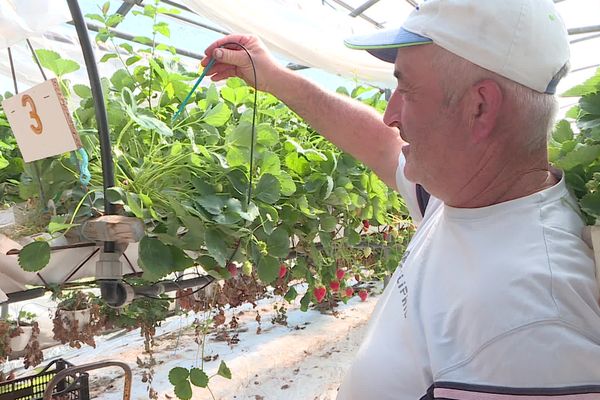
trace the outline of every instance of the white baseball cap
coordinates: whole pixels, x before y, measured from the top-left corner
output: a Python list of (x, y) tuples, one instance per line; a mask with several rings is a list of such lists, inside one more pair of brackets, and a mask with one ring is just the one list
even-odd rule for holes
[(391, 30), (385, 30), (369, 35), (356, 36), (346, 40), (345, 44), (350, 48), (367, 50), (377, 58), (394, 63), (398, 47), (419, 45), (433, 43), (475, 64), (539, 92), (551, 94), (555, 93), (558, 82), (556, 75), (569, 61), (570, 54), (567, 30), (552, 0), (430, 0), (424, 2), (410, 14), (402, 27)]

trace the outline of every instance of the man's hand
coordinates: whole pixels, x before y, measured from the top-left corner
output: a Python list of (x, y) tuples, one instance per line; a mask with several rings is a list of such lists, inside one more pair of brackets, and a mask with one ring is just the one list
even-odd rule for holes
[[(264, 91), (269, 92), (271, 87), (270, 82), (279, 74), (286, 71), (284, 67), (280, 66), (277, 62), (271, 55), (263, 43), (256, 36), (248, 35), (228, 35), (212, 43), (205, 51), (206, 57), (200, 62), (205, 68), (208, 63), (210, 58), (214, 58), (216, 62), (208, 73), (214, 81), (226, 79), (234, 76), (241, 78), (249, 85), (254, 86), (254, 74), (252, 63), (253, 62), (256, 70), (258, 89)], [(252, 62), (243, 48), (238, 45), (242, 45), (249, 53), (252, 59)]]

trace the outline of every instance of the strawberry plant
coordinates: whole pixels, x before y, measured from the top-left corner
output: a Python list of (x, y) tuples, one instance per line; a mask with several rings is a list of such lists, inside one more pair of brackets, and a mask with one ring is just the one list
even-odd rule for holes
[[(578, 200), (581, 211), (588, 224), (593, 225), (600, 216), (600, 68), (595, 75), (582, 84), (567, 91), (561, 96), (581, 96), (578, 105), (568, 111), (565, 118), (557, 123), (550, 139), (549, 152), (550, 161), (557, 167), (564, 171), (567, 184), (573, 192)], [(573, 126), (579, 131), (574, 131)]]

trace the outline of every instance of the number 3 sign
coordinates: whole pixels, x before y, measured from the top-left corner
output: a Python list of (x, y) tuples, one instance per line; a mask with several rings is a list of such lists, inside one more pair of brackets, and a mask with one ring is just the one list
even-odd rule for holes
[(58, 81), (54, 78), (7, 99), (1, 103), (25, 162), (29, 162), (75, 150), (81, 147), (81, 142), (72, 120), (65, 100), (59, 88)]

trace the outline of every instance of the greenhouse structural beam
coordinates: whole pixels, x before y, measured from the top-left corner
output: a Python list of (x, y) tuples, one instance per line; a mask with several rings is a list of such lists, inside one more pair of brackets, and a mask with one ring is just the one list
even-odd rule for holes
[(379, 0), (368, 0), (368, 1), (364, 3), (349, 14), (352, 17), (356, 17), (360, 15), (375, 4), (379, 2)]
[[(177, 48), (175, 48), (176, 53), (183, 56), (189, 57), (194, 59), (201, 60), (204, 58), (204, 55)], [(109, 31), (119, 38), (122, 39), (137, 43), (132, 39), (136, 36), (117, 30), (113, 29), (109, 29)], [(86, 24), (87, 28), (91, 31), (98, 32), (99, 30), (104, 28), (98, 25), (87, 22)], [(156, 45), (161, 44), (157, 42)], [(68, 22), (71, 24), (73, 22)]]
[(123, 3), (116, 12), (116, 13), (121, 15), (124, 16), (129, 13), (130, 10), (136, 5), (141, 5), (143, 1), (144, 0), (123, 0)]
[[(230, 33), (218, 28), (195, 21), (186, 17), (174, 14), (163, 14), (169, 17), (180, 21), (185, 22), (191, 25), (202, 28), (225, 35)], [(134, 6), (143, 7), (142, 0), (122, 0), (129, 5), (128, 11)], [(172, 2), (163, 0), (162, 2), (172, 6), (179, 9), (190, 12), (195, 14), (193, 11), (186, 7)], [(122, 7), (126, 5), (124, 3)]]
[[(376, 21), (367, 16), (363, 14), (360, 14), (359, 16), (374, 25), (378, 28), (383, 28), (384, 26)], [(336, 3), (351, 12), (355, 12), (355, 9), (343, 1), (341, 0), (332, 0)]]
[(590, 33), (600, 32), (600, 25), (595, 25), (593, 26), (581, 27), (568, 29), (568, 34), (571, 35), (579, 34)]

